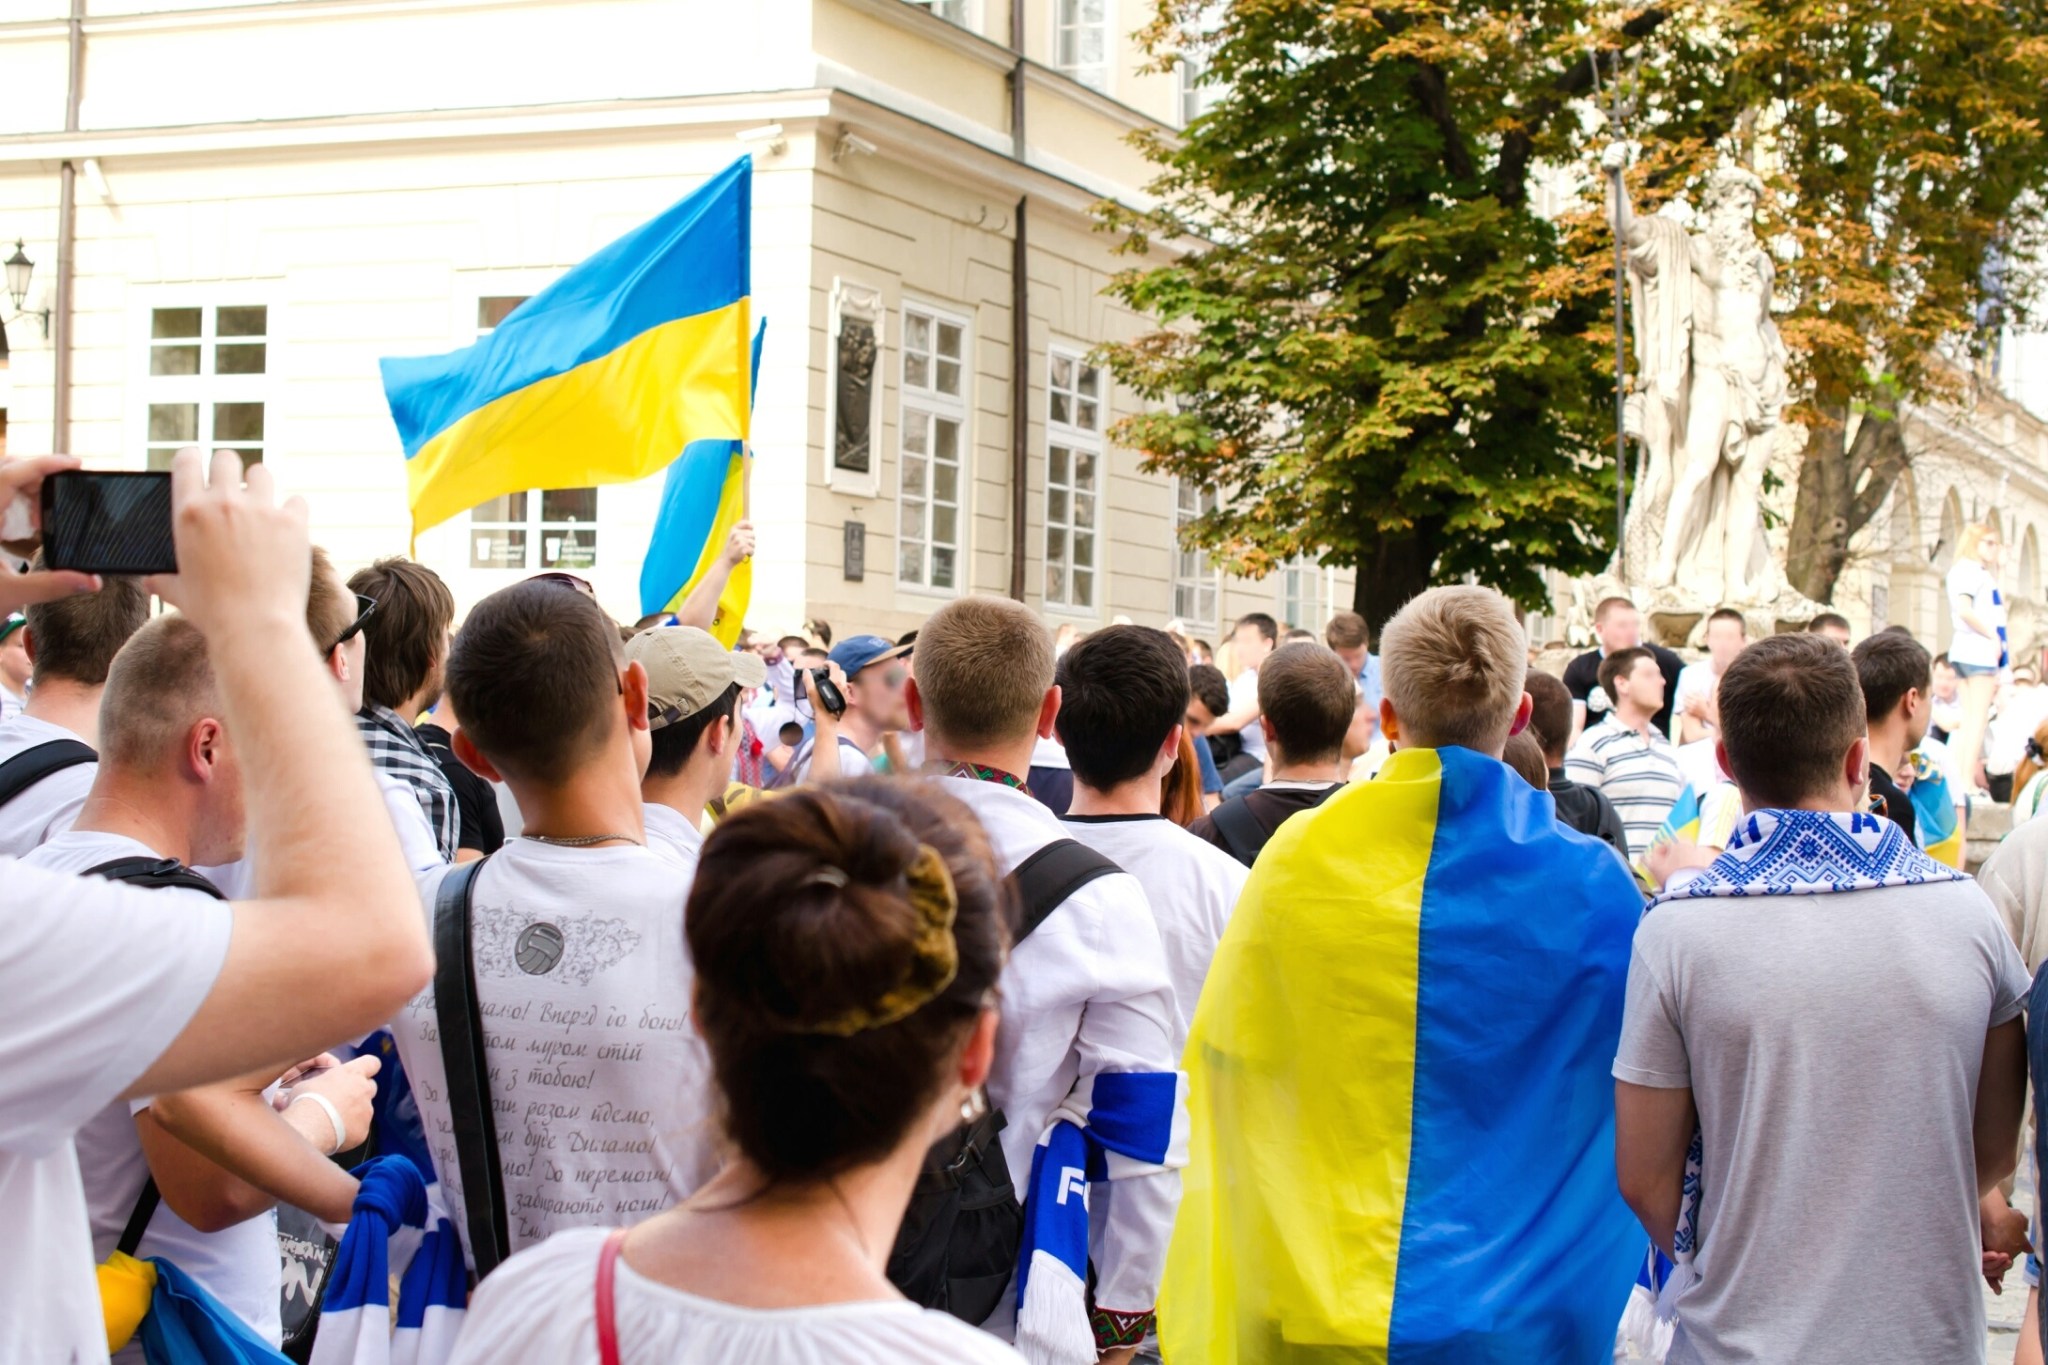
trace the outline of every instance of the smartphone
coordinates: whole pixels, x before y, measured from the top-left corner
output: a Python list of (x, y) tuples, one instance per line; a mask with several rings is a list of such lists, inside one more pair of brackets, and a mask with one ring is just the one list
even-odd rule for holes
[(172, 530), (170, 473), (166, 472), (97, 472), (71, 470), (50, 475), (42, 481), (41, 529), (45, 562), (50, 569), (133, 576), (174, 573), (177, 568)]

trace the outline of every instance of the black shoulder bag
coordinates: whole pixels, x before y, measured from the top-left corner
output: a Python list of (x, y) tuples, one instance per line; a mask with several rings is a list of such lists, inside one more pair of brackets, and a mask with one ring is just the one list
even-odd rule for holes
[(507, 1216), (494, 1115), (491, 1108), (483, 1023), (477, 1000), (471, 944), (472, 905), (477, 874), (488, 858), (453, 866), (438, 887), (434, 920), (434, 944), (436, 953), (435, 1012), (463, 1193), (466, 1241), (479, 1282), (510, 1254)]
[(0, 765), (0, 806), (4, 806), (29, 789), (55, 773), (80, 765), (97, 761), (96, 750), (79, 740), (59, 738), (35, 745), (20, 752)]
[[(888, 1265), (888, 1277), (911, 1301), (944, 1311), (974, 1326), (986, 1320), (997, 1308), (1015, 1270), (1023, 1233), (1023, 1216), (999, 1137), (1007, 1123), (1001, 1111), (984, 1103), (981, 1113), (932, 1146), (915, 1186)], [(1014, 945), (1021, 945), (1055, 910), (1084, 885), (1123, 869), (1102, 854), (1070, 838), (1047, 844), (1020, 864), (1008, 878), (1022, 908)]]

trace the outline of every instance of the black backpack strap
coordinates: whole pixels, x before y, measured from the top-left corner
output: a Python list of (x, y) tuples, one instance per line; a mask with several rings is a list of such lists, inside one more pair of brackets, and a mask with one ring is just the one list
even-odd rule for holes
[(1019, 864), (1008, 877), (1018, 892), (1022, 913), (1013, 948), (1029, 937), (1057, 907), (1086, 885), (1102, 877), (1123, 871), (1116, 863), (1095, 849), (1067, 837), (1046, 844)]
[(95, 875), (152, 890), (167, 889), (181, 889), (199, 892), (218, 900), (227, 899), (221, 890), (207, 878), (174, 859), (158, 859), (138, 856), (114, 860), (86, 870), (85, 875)]
[(453, 866), (441, 882), (436, 897), (434, 922), (435, 972), (435, 1010), (465, 1205), (465, 1236), (479, 1281), (511, 1253), (494, 1115), (491, 1107), (483, 1025), (477, 1000), (471, 944), (472, 901), (477, 874), (488, 858)]
[(1219, 804), (1210, 814), (1211, 824), (1231, 854), (1247, 867), (1252, 866), (1269, 835), (1252, 813), (1243, 797), (1234, 797)]
[(133, 1256), (160, 1202), (160, 1191), (153, 1175), (147, 1178), (117, 1243), (116, 1249), (124, 1255)]
[(96, 750), (76, 739), (54, 739), (32, 746), (0, 764), (0, 806), (4, 806), (25, 791), (57, 772), (97, 760)]

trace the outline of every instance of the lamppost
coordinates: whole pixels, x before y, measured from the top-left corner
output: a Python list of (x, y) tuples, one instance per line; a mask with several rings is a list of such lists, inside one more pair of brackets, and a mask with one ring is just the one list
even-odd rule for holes
[(23, 242), (18, 238), (13, 254), (4, 263), (6, 289), (14, 310), (11, 321), (33, 316), (41, 322), (45, 339), (49, 339), (51, 310), (26, 310), (25, 306), (35, 262), (26, 256)]

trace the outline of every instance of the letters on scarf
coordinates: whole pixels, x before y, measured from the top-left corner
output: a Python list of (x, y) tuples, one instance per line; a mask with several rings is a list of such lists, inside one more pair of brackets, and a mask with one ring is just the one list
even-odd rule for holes
[[(1644, 913), (1675, 901), (1837, 894), (1969, 879), (1965, 875), (1926, 856), (1892, 820), (1865, 812), (1839, 813), (1792, 810), (1758, 810), (1739, 822), (1723, 853), (1701, 873), (1666, 889)], [(1681, 1209), (1669, 1262), (1653, 1246), (1624, 1320), (1624, 1335), (1640, 1350), (1649, 1350), (1654, 1340), (1666, 1345), (1680, 1298), (1698, 1279), (1699, 1220), (1703, 1183), (1703, 1138), (1697, 1127), (1688, 1149), (1683, 1179)], [(1642, 1307), (1654, 1300), (1654, 1328)]]
[[(1025, 1224), (1017, 1275), (1017, 1347), (1031, 1365), (1089, 1365), (1099, 1354), (1097, 1331), (1092, 1327), (1086, 1297), (1090, 1192), (1095, 1183), (1144, 1176), (1184, 1166), (1187, 1160), (1186, 1076), (1176, 1073), (1104, 1073), (1082, 1080), (1053, 1116), (1034, 1151), (1024, 1207)], [(1100, 1345), (1122, 1345), (1142, 1339), (1153, 1318), (1148, 1305), (1143, 1312), (1110, 1313), (1124, 1339)]]

